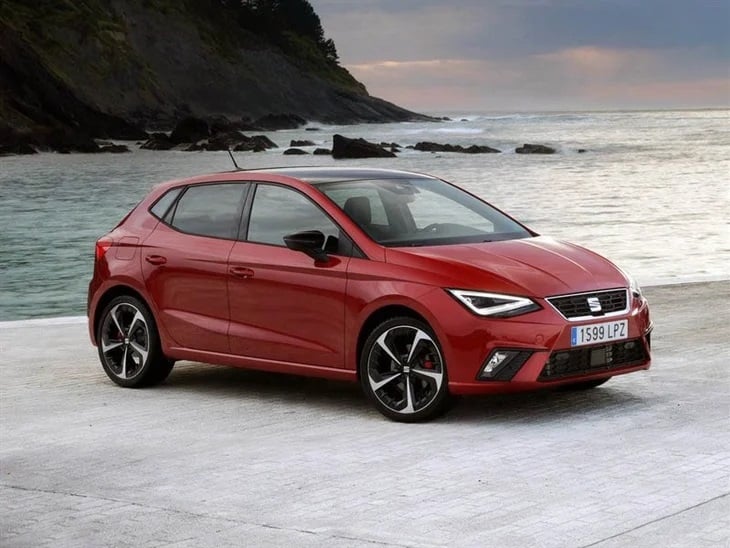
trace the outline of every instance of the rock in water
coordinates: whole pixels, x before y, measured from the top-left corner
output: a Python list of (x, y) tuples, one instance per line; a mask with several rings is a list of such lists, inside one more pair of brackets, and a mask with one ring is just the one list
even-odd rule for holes
[(485, 145), (471, 145), (466, 148), (460, 145), (444, 144), (429, 142), (419, 142), (413, 147), (415, 150), (431, 152), (450, 152), (474, 154), (481, 153), (500, 153), (501, 151)]
[(329, 149), (321, 148), (316, 148), (313, 152), (314, 155), (331, 155), (332, 153)]
[(305, 151), (297, 148), (289, 148), (282, 153), (285, 155), (305, 155), (309, 153)]
[(210, 129), (208, 123), (204, 120), (192, 117), (188, 117), (180, 121), (170, 135), (170, 139), (174, 144), (187, 143), (193, 143), (209, 137), (210, 133)]
[(519, 154), (553, 154), (557, 151), (553, 148), (545, 145), (535, 144), (523, 144), (523, 146), (515, 149), (515, 152)]
[(361, 138), (355, 139), (347, 138), (336, 133), (333, 138), (332, 156), (337, 159), (351, 158), (396, 157), (394, 153), (384, 149), (377, 144), (369, 142)]
[(153, 133), (150, 137), (145, 143), (141, 145), (140, 149), (157, 150), (168, 150), (172, 149), (175, 145), (165, 133)]
[(291, 140), (290, 143), (290, 147), (312, 146), (316, 145), (315, 144), (315, 143), (309, 140)]

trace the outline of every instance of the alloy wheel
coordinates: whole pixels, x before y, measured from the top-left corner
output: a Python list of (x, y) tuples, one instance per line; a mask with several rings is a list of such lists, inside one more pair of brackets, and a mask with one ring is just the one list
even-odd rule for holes
[(110, 309), (104, 318), (101, 329), (100, 348), (103, 359), (109, 370), (117, 377), (124, 380), (132, 379), (140, 374), (148, 360), (150, 349), (150, 336), (149, 327), (142, 312), (133, 304), (126, 302), (121, 302)]
[(398, 325), (388, 329), (378, 336), (370, 351), (367, 361), (367, 381), (372, 392), (380, 403), (392, 412), (405, 415), (417, 413), (426, 409), (438, 398), (444, 379), (444, 366), (440, 351), (433, 338), (425, 330), (409, 325)]

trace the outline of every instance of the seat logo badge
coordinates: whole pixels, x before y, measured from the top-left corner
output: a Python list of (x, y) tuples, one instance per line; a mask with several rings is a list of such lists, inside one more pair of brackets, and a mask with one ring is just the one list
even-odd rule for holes
[(587, 298), (587, 303), (591, 312), (601, 312), (602, 309), (600, 301), (597, 297), (591, 297)]

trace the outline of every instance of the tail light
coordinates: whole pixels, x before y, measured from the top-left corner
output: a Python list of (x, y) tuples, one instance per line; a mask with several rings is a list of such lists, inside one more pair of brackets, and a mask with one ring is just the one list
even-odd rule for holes
[(113, 242), (110, 238), (103, 237), (96, 241), (95, 250), (95, 257), (97, 262), (102, 259), (106, 253), (108, 249), (112, 246)]

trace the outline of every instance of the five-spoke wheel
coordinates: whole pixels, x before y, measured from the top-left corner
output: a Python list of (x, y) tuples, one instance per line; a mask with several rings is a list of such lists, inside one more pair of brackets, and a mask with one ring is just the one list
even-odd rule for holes
[(112, 300), (103, 311), (97, 332), (98, 352), (105, 372), (115, 383), (127, 387), (140, 387), (159, 383), (167, 377), (175, 363), (165, 358), (161, 350), (157, 328), (147, 307), (139, 300), (130, 296), (120, 296)]
[(360, 373), (361, 383), (366, 393), (381, 413), (395, 421), (414, 422), (432, 418), (445, 411), (448, 404), (448, 384), (445, 364), (435, 336), (426, 324), (413, 318), (403, 317), (385, 321), (374, 329), (365, 343), (360, 362)]

